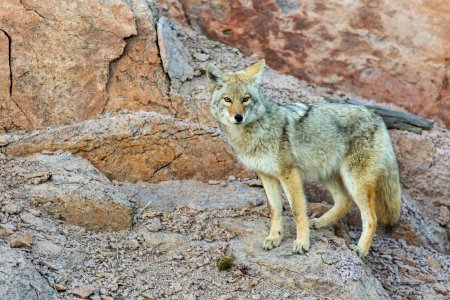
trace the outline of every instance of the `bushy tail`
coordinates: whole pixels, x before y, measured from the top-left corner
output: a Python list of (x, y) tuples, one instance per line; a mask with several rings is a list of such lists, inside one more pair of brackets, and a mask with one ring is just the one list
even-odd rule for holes
[(384, 171), (379, 178), (377, 189), (376, 206), (376, 213), (378, 221), (383, 224), (390, 225), (394, 225), (399, 221), (401, 213), (401, 191), (399, 177), (399, 173), (397, 165), (394, 159), (394, 163), (389, 165)]

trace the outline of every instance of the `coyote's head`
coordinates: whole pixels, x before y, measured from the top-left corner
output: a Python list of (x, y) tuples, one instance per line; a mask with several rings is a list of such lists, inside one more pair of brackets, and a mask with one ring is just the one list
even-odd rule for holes
[(212, 64), (209, 64), (207, 68), (207, 75), (212, 91), (212, 96), (210, 109), (213, 116), (216, 120), (225, 125), (232, 125), (230, 124), (243, 125), (248, 124), (258, 119), (264, 114), (265, 110), (264, 102), (263, 98), (260, 94), (259, 88), (265, 64), (265, 60), (261, 60), (246, 69), (235, 73), (224, 73)]

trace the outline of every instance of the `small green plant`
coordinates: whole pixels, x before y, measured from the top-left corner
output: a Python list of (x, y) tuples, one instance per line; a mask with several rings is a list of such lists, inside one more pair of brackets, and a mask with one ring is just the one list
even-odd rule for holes
[(217, 265), (219, 271), (230, 271), (232, 268), (234, 264), (234, 257), (232, 256), (225, 256), (218, 260)]

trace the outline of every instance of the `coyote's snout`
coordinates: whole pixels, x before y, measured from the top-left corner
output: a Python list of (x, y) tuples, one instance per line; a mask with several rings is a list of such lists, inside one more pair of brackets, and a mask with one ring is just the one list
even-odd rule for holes
[[(375, 232), (377, 221), (387, 224), (394, 224), (399, 220), (401, 211), (399, 173), (389, 134), (382, 118), (363, 107), (335, 104), (309, 104), (297, 103), (282, 105), (264, 99), (259, 90), (265, 62), (262, 60), (242, 71), (231, 73), (223, 73), (216, 66), (208, 65), (207, 74), (212, 91), (211, 112), (215, 119), (220, 123), (225, 135), (240, 161), (248, 168), (256, 172), (263, 184), (271, 211), (272, 218), (270, 233), (263, 243), (263, 248), (269, 250), (280, 244), (283, 232), (281, 190), (284, 190), (292, 209), (297, 228), (297, 237), (292, 248), (295, 253), (301, 253), (309, 249), (309, 228), (319, 228), (330, 225), (344, 216), (355, 202), (360, 210), (363, 229), (359, 242), (355, 248), (361, 257), (367, 255)], [(331, 194), (335, 202), (334, 206), (326, 213), (319, 218), (307, 220), (306, 201), (303, 190), (303, 180), (315, 180), (321, 182)]]

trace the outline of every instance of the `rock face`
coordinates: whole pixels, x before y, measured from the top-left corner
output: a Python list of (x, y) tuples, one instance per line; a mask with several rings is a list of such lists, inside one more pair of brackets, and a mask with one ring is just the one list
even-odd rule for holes
[(220, 178), (225, 179), (231, 174), (243, 177), (252, 175), (240, 166), (233, 157), (231, 151), (217, 128), (174, 119), (168, 116), (154, 113), (136, 112), (128, 112), (119, 114), (107, 115), (99, 119), (86, 121), (68, 126), (57, 127), (39, 131), (21, 136), (16, 135), (10, 136), (9, 145), (5, 149), (7, 153), (22, 156), (47, 150), (52, 151), (63, 150), (78, 154), (86, 158), (101, 171), (111, 179), (123, 181), (142, 181), (155, 182), (171, 179), (194, 179), (206, 181), (212, 178)]
[(176, 108), (168, 97), (169, 81), (162, 67), (158, 48), (154, 16), (148, 2), (143, 0), (124, 1), (116, 0), (105, 3), (101, 1), (74, 4), (70, 1), (60, 1), (56, 4), (44, 1), (16, 0), (1, 0), (0, 25), (0, 68), (1, 72), (0, 103), (0, 130), (31, 129), (98, 117), (103, 111), (116, 111), (122, 109), (134, 109), (176, 114)]
[[(428, 2), (418, 1), (360, 1), (356, 2), (328, 1), (282, 1), (274, 0), (252, 1), (230, 1), (216, 0), (212, 1), (190, 0), (160, 0), (167, 14), (180, 23), (186, 23), (184, 15), (190, 24), (206, 33), (211, 38), (259, 55), (265, 58), (271, 67), (281, 72), (294, 75), (298, 78), (374, 100), (394, 103), (412, 112), (442, 120), (448, 127), (450, 124), (450, 89), (449, 80), (450, 34), (447, 29), (450, 25), (450, 9), (446, 0)], [(179, 10), (184, 8), (184, 14)]]
[[(84, 227), (92, 231), (121, 230), (131, 227), (132, 215), (130, 204), (123, 194), (102, 174), (97, 171), (90, 163), (79, 157), (75, 157), (66, 152), (54, 155), (37, 154), (24, 159), (12, 159), (0, 170), (3, 178), (8, 187), (8, 192), (11, 192), (13, 198), (25, 199), (57, 217), (61, 218), (72, 224)], [(33, 216), (24, 215), (23, 219), (32, 221), (28, 222), (33, 224)]]
[(43, 299), (57, 299), (56, 292), (51, 288), (43, 277), (39, 274), (31, 263), (27, 261), (23, 254), (6, 246), (0, 245), (0, 298), (3, 299), (17, 300), (24, 299), (36, 300)]
[[(1, 0), (0, 29), (9, 36), (11, 47), (9, 58), (12, 74), (10, 85), (10, 96), (5, 100), (9, 114), (23, 114), (23, 118), (3, 120), (5, 129), (12, 129), (16, 127), (30, 129), (77, 120), (81, 120), (94, 117), (101, 113), (105, 106), (107, 98), (106, 87), (109, 76), (109, 62), (119, 57), (122, 53), (125, 45), (124, 38), (137, 34), (133, 14), (126, 4), (119, 0), (109, 1), (105, 3), (101, 1), (87, 2), (58, 1), (57, 4), (48, 1), (18, 0)], [(2, 69), (4, 69), (5, 60), (2, 60)], [(2, 112), (1, 118), (8, 118)]]

